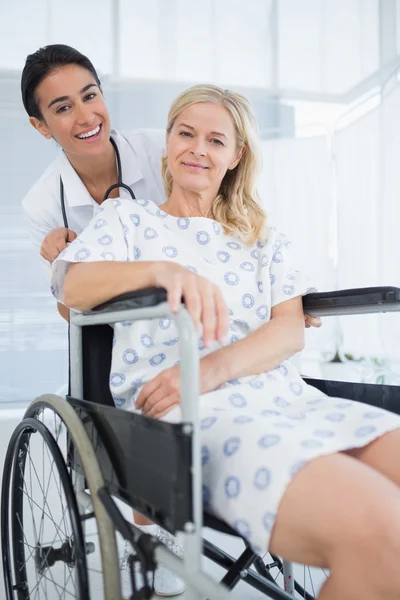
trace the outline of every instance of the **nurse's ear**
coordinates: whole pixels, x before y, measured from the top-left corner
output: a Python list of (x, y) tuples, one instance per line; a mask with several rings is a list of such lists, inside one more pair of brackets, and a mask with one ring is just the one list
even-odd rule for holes
[(35, 117), (29, 117), (29, 121), (32, 126), (44, 137), (51, 140), (52, 136), (49, 129), (44, 121)]

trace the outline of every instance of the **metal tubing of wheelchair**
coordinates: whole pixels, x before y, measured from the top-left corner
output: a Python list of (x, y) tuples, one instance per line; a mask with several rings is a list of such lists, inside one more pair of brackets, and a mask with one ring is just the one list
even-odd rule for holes
[(164, 302), (156, 306), (152, 307), (126, 309), (122, 310), (102, 312), (96, 313), (95, 311), (86, 313), (75, 312), (71, 310), (70, 322), (76, 325), (83, 326), (90, 325), (109, 324), (127, 321), (135, 321), (148, 319), (168, 317), (172, 319), (177, 316), (169, 310), (168, 303)]
[(191, 423), (192, 445), (192, 470), (193, 524), (186, 524), (184, 551), (185, 568), (193, 574), (201, 571), (203, 510), (202, 503), (202, 476), (199, 407), (198, 399), (200, 394), (199, 377), (199, 361), (198, 336), (192, 318), (183, 306), (175, 317), (177, 327), (179, 332), (181, 365), (180, 373), (181, 379), (181, 401), (182, 419), (187, 428)]
[(400, 305), (396, 304), (381, 304), (383, 305), (367, 306), (359, 306), (339, 307), (307, 308), (307, 313), (311, 316), (320, 317), (361, 314), (370, 314), (392, 312), (400, 312)]
[[(181, 401), (182, 419), (192, 437), (193, 523), (187, 523), (185, 530), (185, 549), (184, 558), (186, 572), (194, 576), (200, 575), (202, 555), (202, 539), (201, 535), (203, 522), (202, 505), (202, 478), (200, 432), (198, 407), (199, 389), (199, 363), (198, 336), (191, 317), (183, 304), (178, 313), (172, 313), (165, 302), (153, 307), (138, 308), (98, 313), (93, 312), (89, 314), (79, 313), (71, 311), (71, 324), (74, 335), (73, 363), (78, 369), (78, 377), (81, 382), (82, 359), (78, 360), (81, 355), (81, 326), (108, 324), (126, 321), (134, 321), (146, 319), (167, 318), (173, 319), (176, 323), (178, 330), (180, 342), (181, 374)], [(192, 589), (190, 596), (192, 600), (202, 599), (203, 595), (196, 589)], [(71, 384), (72, 395), (79, 386)], [(83, 389), (81, 393), (75, 397), (83, 397)], [(75, 373), (71, 380), (75, 379)]]
[(70, 329), (69, 338), (70, 366), (71, 371), (70, 384), (70, 394), (76, 398), (83, 398), (83, 370), (82, 347), (82, 330), (80, 325), (75, 322), (74, 315), (71, 310), (70, 317)]

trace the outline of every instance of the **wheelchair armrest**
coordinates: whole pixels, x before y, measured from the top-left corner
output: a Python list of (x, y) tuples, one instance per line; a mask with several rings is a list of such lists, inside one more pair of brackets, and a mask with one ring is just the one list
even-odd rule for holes
[(90, 311), (83, 312), (84, 315), (89, 315), (95, 313), (105, 313), (123, 310), (128, 310), (132, 309), (153, 307), (158, 305), (167, 300), (167, 295), (165, 289), (156, 287), (151, 287), (117, 296), (95, 307)]
[(303, 307), (305, 312), (312, 316), (326, 316), (391, 312), (400, 311), (400, 288), (387, 286), (381, 287), (359, 288), (309, 294), (303, 297)]

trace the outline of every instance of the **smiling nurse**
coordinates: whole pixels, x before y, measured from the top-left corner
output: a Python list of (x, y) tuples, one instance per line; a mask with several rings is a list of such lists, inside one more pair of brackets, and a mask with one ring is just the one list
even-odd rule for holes
[[(27, 57), (21, 80), (22, 99), (32, 126), (47, 139), (54, 139), (62, 150), (24, 198), (23, 206), (33, 242), (40, 254), (49, 282), (51, 275), (51, 263), (66, 246), (81, 233), (93, 217), (94, 211), (103, 201), (106, 194), (110, 197), (135, 197), (149, 198), (159, 204), (165, 201), (164, 190), (161, 178), (161, 160), (166, 134), (157, 130), (138, 130), (123, 134), (111, 129), (110, 119), (97, 72), (89, 59), (71, 47), (63, 45), (52, 45), (40, 49)], [(156, 593), (163, 595), (175, 595), (184, 592), (184, 584), (175, 574), (160, 566), (155, 572), (154, 585)], [(172, 536), (135, 512), (135, 522), (157, 536), (177, 553), (182, 551)], [(61, 315), (68, 320), (69, 310), (60, 302), (58, 308)]]

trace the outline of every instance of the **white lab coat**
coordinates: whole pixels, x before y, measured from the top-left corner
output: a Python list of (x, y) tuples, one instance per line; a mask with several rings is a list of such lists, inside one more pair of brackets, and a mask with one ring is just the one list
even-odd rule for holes
[[(47, 234), (54, 229), (64, 226), (60, 198), (60, 175), (63, 181), (66, 212), (69, 228), (79, 235), (89, 223), (98, 205), (88, 191), (62, 150), (57, 157), (28, 192), (22, 203), (24, 213), (26, 217), (30, 234), (38, 256), (42, 262), (49, 284), (51, 279), (51, 264), (40, 257), (40, 247)], [(166, 200), (161, 174), (161, 158), (165, 148), (165, 130), (143, 129), (121, 134), (113, 129), (111, 134), (119, 149), (123, 183), (131, 187), (136, 197), (152, 200), (157, 204), (161, 204)], [(129, 198), (129, 192), (123, 189), (120, 193), (121, 197)]]

